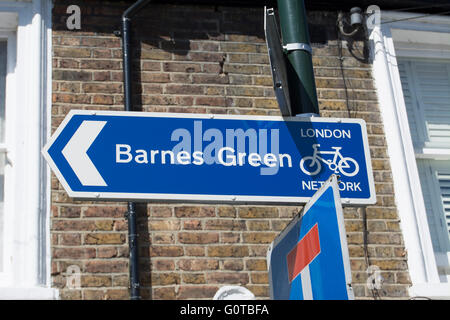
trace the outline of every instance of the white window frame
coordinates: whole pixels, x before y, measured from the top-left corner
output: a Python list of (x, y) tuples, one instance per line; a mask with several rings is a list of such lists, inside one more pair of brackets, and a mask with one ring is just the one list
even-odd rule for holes
[(7, 159), (10, 164), (5, 166), (5, 200), (4, 204), (5, 248), (5, 272), (0, 274), (0, 299), (58, 299), (58, 291), (51, 288), (50, 233), (49, 223), (50, 217), (50, 173), (41, 155), (41, 150), (50, 132), (51, 99), (51, 0), (33, 0), (29, 2), (6, 1), (0, 3), (0, 37), (7, 38), (8, 44), (8, 72), (6, 82), (6, 123), (5, 136), (7, 151)]
[[(397, 57), (416, 57), (450, 59), (450, 47), (426, 44), (434, 38), (422, 37), (422, 32), (426, 32), (430, 35), (439, 34), (450, 39), (450, 17), (432, 16), (418, 18), (421, 14), (390, 12), (382, 11), (381, 16), (381, 25), (375, 26), (370, 35), (372, 47), (373, 70), (386, 137), (394, 185), (396, 202), (407, 252), (408, 266), (411, 278), (412, 285), (409, 292), (411, 296), (450, 299), (450, 284), (441, 282), (438, 272), (435, 253), (432, 245), (427, 218), (416, 162), (416, 158), (410, 132), (397, 63)], [(423, 149), (424, 153), (443, 159), (450, 159), (448, 152), (444, 150), (437, 150)], [(408, 41), (408, 36), (412, 36), (415, 43), (422, 41), (422, 45), (411, 45)], [(403, 20), (392, 23), (386, 23), (395, 20)], [(397, 37), (394, 43), (393, 34)], [(405, 18), (416, 18), (411, 20)]]
[[(13, 154), (12, 135), (12, 126), (8, 125), (13, 121), (5, 121), (5, 141), (1, 146), (4, 150), (0, 151), (0, 157), (6, 156), (4, 172), (5, 177), (3, 210), (3, 234), (1, 240), (3, 243), (3, 272), (0, 272), (0, 285), (4, 285), (11, 281), (13, 270), (13, 264), (10, 258), (13, 253), (13, 245), (12, 247), (13, 234), (12, 229), (7, 227), (14, 223), (13, 214), (13, 205), (12, 186), (14, 186), (14, 177), (11, 163), (8, 162), (8, 158)], [(15, 77), (14, 70), (16, 62), (16, 33), (12, 31), (0, 31), (0, 40), (6, 40), (7, 44), (7, 60), (6, 73), (5, 98), (5, 120), (13, 116), (13, 112), (9, 106), (15, 106)], [(3, 17), (0, 12), (0, 19)]]

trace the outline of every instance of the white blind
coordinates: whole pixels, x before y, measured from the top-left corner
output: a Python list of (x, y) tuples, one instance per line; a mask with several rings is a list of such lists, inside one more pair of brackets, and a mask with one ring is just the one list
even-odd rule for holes
[(444, 211), (445, 227), (450, 240), (450, 170), (449, 170), (445, 172), (438, 172), (438, 180), (440, 188), (441, 194), (441, 199)]
[(434, 250), (438, 252), (445, 252), (450, 251), (450, 161), (434, 160), (426, 160), (418, 159), (417, 163), (425, 205), (427, 212), (427, 217)]
[(411, 133), (416, 150), (424, 147), (439, 148), (450, 148), (450, 62), (444, 61), (439, 61), (403, 60), (399, 59), (399, 69)]

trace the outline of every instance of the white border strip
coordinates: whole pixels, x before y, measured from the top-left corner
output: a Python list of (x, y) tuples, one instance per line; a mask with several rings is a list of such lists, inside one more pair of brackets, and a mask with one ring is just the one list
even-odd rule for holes
[(408, 253), (408, 265), (411, 278), (413, 284), (430, 283), (438, 283), (439, 279), (426, 217), (422, 194), (420, 186), (409, 127), (398, 70), (395, 50), (391, 32), (392, 24), (387, 24), (382, 27), (376, 26), (370, 36), (372, 43), (373, 65), (373, 72), (380, 104), (380, 110), (386, 135), (386, 139), (390, 161), (395, 193), (396, 206), (401, 220), (402, 231)]

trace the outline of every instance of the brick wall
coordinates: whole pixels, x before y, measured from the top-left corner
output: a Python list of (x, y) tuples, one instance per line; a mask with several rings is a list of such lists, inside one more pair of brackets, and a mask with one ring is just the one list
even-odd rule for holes
[[(179, 6), (157, 4), (143, 11), (135, 25), (134, 100), (137, 110), (165, 112), (278, 115), (279, 111), (274, 95), (263, 29), (263, 9), (202, 6)], [(139, 203), (138, 208), (140, 267), (143, 299), (210, 299), (221, 285), (238, 284), (247, 287), (260, 299), (268, 298), (266, 252), (269, 244), (301, 208), (294, 206), (270, 207), (264, 206), (197, 205), (153, 203)], [(355, 295), (360, 299), (373, 298), (373, 292), (366, 287), (368, 262), (379, 267), (385, 280), (383, 287), (378, 293), (382, 298), (405, 298), (410, 283), (401, 231), (394, 201), (393, 187), (385, 139), (371, 73), (371, 66), (354, 58), (343, 43), (342, 60), (334, 29), (336, 13), (311, 12), (309, 17), (318, 94), (322, 116), (364, 118), (367, 124), (377, 196), (377, 205), (366, 207), (349, 207), (344, 210)], [(123, 99), (121, 41), (112, 32), (119, 29), (120, 15), (130, 3), (98, 1), (81, 2), (71, 1), (56, 1), (53, 13), (53, 89), (52, 128), (53, 132), (70, 109), (123, 110)], [(52, 272), (53, 286), (60, 289), (61, 299), (129, 299), (127, 222), (125, 217), (126, 203), (73, 201), (52, 174)], [(66, 7), (77, 3), (82, 9), (82, 30), (71, 31), (66, 28)], [(67, 267), (77, 265), (82, 273), (80, 289), (67, 288)], [(364, 221), (367, 225), (367, 260), (364, 243)], [(361, 40), (353, 46), (363, 47)]]

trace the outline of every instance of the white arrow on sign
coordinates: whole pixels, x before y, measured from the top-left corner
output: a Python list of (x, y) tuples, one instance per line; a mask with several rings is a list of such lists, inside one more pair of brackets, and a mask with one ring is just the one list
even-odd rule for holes
[(108, 186), (87, 154), (88, 150), (105, 125), (107, 121), (92, 121), (84, 120), (62, 151), (62, 153), (83, 186)]

